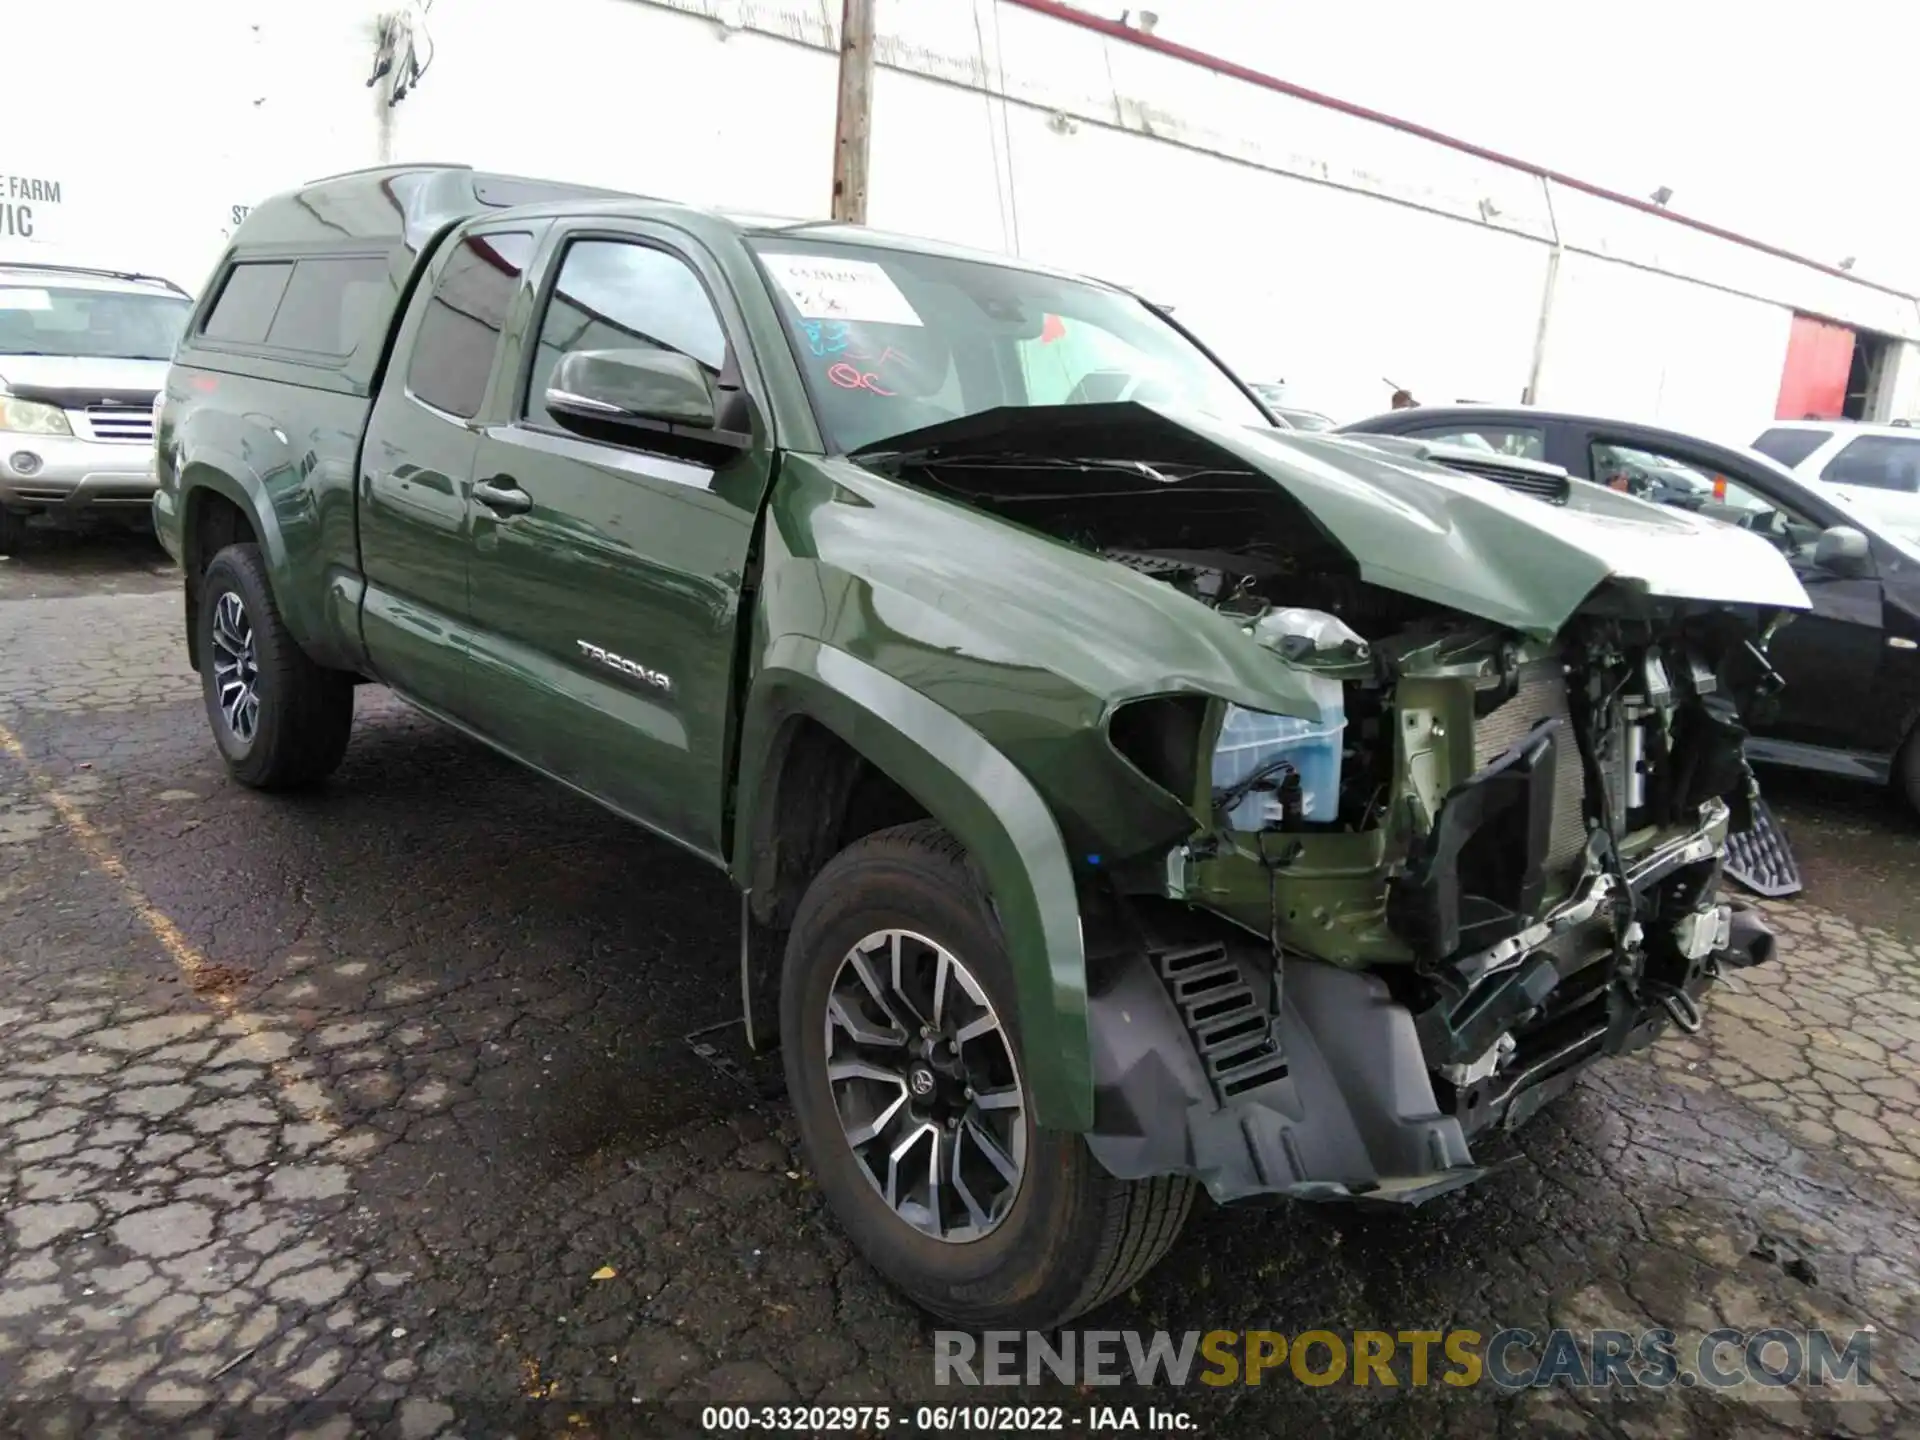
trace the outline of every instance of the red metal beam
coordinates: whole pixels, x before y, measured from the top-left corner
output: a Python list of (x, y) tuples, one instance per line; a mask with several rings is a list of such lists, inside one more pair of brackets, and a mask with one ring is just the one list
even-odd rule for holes
[(1809, 267), (1865, 287), (1909, 301), (1917, 298), (1894, 287), (1867, 280), (1831, 265), (1559, 172), (1456, 138), (1430, 128), (1324, 94), (1220, 57), (1078, 9), (1060, 0), (1006, 0), (1010, 4), (1165, 55), (1238, 80), (1405, 133), (1481, 159), (1549, 180), (1556, 184), (1671, 221), (1763, 253)]

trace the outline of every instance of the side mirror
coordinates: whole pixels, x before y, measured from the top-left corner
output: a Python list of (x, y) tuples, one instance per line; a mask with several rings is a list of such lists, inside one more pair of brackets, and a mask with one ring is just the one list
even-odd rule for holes
[(1866, 535), (1857, 528), (1842, 525), (1829, 528), (1823, 531), (1818, 538), (1813, 559), (1816, 566), (1840, 575), (1851, 576), (1860, 574), (1866, 569), (1871, 549)]
[(602, 424), (641, 421), (712, 430), (716, 422), (715, 400), (707, 373), (693, 358), (679, 352), (659, 349), (573, 351), (563, 356), (552, 374), (544, 397), (548, 411), (561, 422), (586, 421)]

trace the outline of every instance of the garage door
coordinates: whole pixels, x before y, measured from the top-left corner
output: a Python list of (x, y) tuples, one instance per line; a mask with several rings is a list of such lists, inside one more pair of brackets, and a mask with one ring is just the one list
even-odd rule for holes
[(1839, 418), (1844, 410), (1855, 341), (1854, 333), (1847, 328), (1809, 316), (1794, 315), (1776, 410), (1776, 419)]

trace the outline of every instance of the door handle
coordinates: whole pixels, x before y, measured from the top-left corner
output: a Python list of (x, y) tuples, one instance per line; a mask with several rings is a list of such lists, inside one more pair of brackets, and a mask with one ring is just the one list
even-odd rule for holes
[(471, 489), (474, 498), (497, 514), (505, 516), (528, 513), (533, 507), (532, 498), (509, 477), (504, 475), (476, 482)]

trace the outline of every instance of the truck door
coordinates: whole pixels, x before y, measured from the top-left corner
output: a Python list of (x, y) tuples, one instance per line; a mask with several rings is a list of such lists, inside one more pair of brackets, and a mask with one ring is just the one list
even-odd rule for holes
[(718, 268), (692, 240), (666, 227), (598, 221), (563, 227), (537, 263), (538, 300), (514, 386), (496, 423), (481, 433), (473, 471), (471, 592), (473, 717), (476, 728), (514, 754), (704, 854), (718, 854), (739, 599), (758, 508), (771, 470), (764, 433), (748, 449), (722, 452), (667, 435), (604, 425), (586, 434), (563, 426), (544, 404), (554, 366), (571, 350), (670, 349), (695, 358), (718, 392), (746, 399), (734, 383), (748, 357), (739, 343), (742, 325)]
[(538, 237), (531, 228), (471, 230), (449, 242), (431, 264), (397, 336), (393, 364), (376, 402), (361, 453), (359, 540), (366, 589), (361, 622), (370, 662), (381, 679), (406, 696), (455, 718), (465, 717), (468, 638), (468, 569), (472, 555), (467, 493), (479, 434), (477, 421), (500, 346), (501, 330)]

